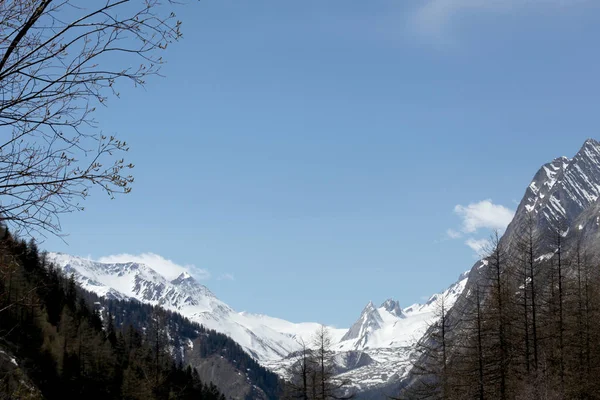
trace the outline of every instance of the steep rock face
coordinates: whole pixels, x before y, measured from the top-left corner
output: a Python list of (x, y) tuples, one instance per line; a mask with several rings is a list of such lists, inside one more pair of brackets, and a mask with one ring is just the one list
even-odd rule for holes
[[(516, 256), (516, 244), (522, 232), (526, 231), (527, 225), (532, 222), (535, 235), (541, 239), (552, 232), (560, 231), (565, 240), (564, 245), (569, 246), (576, 234), (581, 236), (585, 242), (591, 243), (597, 234), (600, 223), (600, 142), (589, 138), (573, 158), (560, 157), (545, 165), (536, 173), (516, 211), (515, 215), (499, 242), (511, 257)], [(482, 274), (471, 274), (471, 278), (467, 283), (465, 293), (458, 301), (462, 301), (471, 292), (480, 276), (486, 275)], [(484, 272), (487, 267), (487, 260), (479, 260), (471, 270)], [(544, 255), (550, 257), (552, 253)]]
[(342, 338), (341, 341), (345, 341), (355, 339), (360, 339), (360, 343), (364, 345), (368, 339), (370, 333), (381, 328), (383, 322), (382, 318), (377, 309), (372, 302), (369, 302), (362, 312), (360, 317)]
[(557, 182), (562, 180), (565, 170), (571, 161), (571, 160), (564, 156), (555, 159), (551, 162), (544, 165), (535, 175), (532, 181), (526, 190), (524, 197), (523, 206), (526, 211), (536, 210), (540, 210), (550, 196), (549, 195)]
[[(512, 220), (500, 241), (509, 258), (516, 256), (517, 249), (516, 245), (522, 232), (525, 232), (528, 224), (533, 223), (534, 235), (541, 238), (550, 233), (559, 231), (564, 239), (564, 252), (568, 252), (579, 238), (586, 249), (600, 249), (600, 142), (589, 138), (573, 158), (560, 157), (542, 166), (534, 176), (523, 197)], [(474, 302), (470, 299), (476, 291), (475, 287), (487, 287), (478, 283), (487, 275), (488, 261), (484, 259), (476, 262), (463, 290), (456, 300), (456, 305), (448, 311), (449, 324), (455, 327), (456, 331), (460, 330), (461, 314), (471, 314)], [(550, 252), (544, 257), (552, 257), (554, 253)], [(406, 382), (411, 385), (411, 377)], [(431, 330), (425, 334), (431, 335)]]
[(524, 197), (517, 209), (514, 219), (508, 227), (502, 239), (509, 248), (514, 241), (518, 231), (522, 230), (527, 222), (530, 212), (534, 213), (535, 226), (541, 233), (551, 228), (565, 230), (591, 205), (595, 203), (600, 195), (600, 142), (589, 138), (576, 155), (571, 159), (560, 157), (545, 165), (539, 170), (526, 190)]
[(404, 318), (406, 317), (401, 309), (398, 301), (392, 299), (388, 299), (380, 306), (383, 308), (391, 314), (395, 316), (400, 318)]

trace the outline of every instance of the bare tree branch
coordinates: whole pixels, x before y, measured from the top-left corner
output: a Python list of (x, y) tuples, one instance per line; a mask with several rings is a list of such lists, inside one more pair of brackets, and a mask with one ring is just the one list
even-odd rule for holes
[(117, 87), (119, 81), (130, 81), (136, 86), (144, 85), (147, 76), (158, 75), (163, 60), (160, 54), (170, 43), (181, 38), (180, 23), (171, 9), (172, 1), (163, 4), (158, 0), (106, 0), (102, 2), (91, 2), (84, 0), (17, 0), (0, 3), (0, 139), (0, 216), (20, 233), (61, 234), (60, 215), (84, 209), (81, 202), (89, 195), (91, 188), (98, 187), (112, 198), (116, 194), (129, 192), (134, 179), (129, 172), (134, 166), (119, 155), (129, 150), (127, 143), (113, 136), (104, 136), (92, 115), (98, 105), (106, 105), (109, 96), (120, 96)]

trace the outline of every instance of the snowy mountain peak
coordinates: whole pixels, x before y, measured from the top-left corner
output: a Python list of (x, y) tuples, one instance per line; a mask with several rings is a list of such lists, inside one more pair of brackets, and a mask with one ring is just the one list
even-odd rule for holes
[(188, 279), (193, 277), (188, 273), (184, 271), (179, 275), (177, 279), (179, 280), (183, 280)]
[(117, 263), (103, 263), (91, 260), (59, 253), (49, 253), (47, 256), (49, 260), (59, 267), (68, 275), (73, 274), (83, 288), (103, 296), (117, 297), (122, 299), (130, 298), (177, 311), (181, 310), (185, 306), (197, 306), (206, 310), (216, 308), (222, 308), (222, 305), (206, 287), (198, 283), (188, 273), (182, 273), (177, 279), (170, 281), (150, 267), (145, 264), (133, 262)]
[(529, 186), (513, 220), (507, 231), (509, 238), (512, 229), (523, 225), (528, 214), (533, 212), (538, 222), (538, 227), (542, 229), (553, 227), (567, 226), (573, 223), (572, 219), (600, 197), (600, 142), (593, 139), (587, 139), (574, 158), (560, 157), (545, 165), (537, 172)]
[[(178, 312), (191, 320), (229, 336), (246, 350), (256, 360), (277, 371), (294, 357), (286, 357), (301, 348), (301, 343), (310, 344), (314, 334), (321, 325), (316, 323), (294, 323), (276, 318), (244, 312), (236, 312), (218, 298), (189, 274), (184, 272), (172, 280), (158, 273), (148, 265), (133, 262), (119, 263), (103, 263), (59, 253), (50, 253), (47, 259), (68, 274), (72, 274), (82, 287), (101, 296), (126, 300), (134, 299)], [(436, 315), (428, 305), (418, 305), (414, 312), (409, 313), (401, 309), (398, 301), (389, 298), (378, 307), (371, 301), (362, 310), (360, 317), (349, 330), (329, 328), (337, 357), (345, 360), (349, 357), (359, 361), (351, 363), (357, 374), (374, 374), (367, 381), (371, 384), (383, 383), (388, 375), (407, 373), (411, 349), (415, 342), (424, 332)], [(448, 306), (464, 286), (458, 282), (442, 294), (449, 299)], [(381, 368), (389, 368), (383, 374)]]
[(180, 284), (186, 281), (196, 282), (194, 278), (188, 273), (187, 272), (183, 272), (176, 278), (170, 282), (176, 285)]
[[(134, 299), (180, 313), (191, 320), (229, 336), (257, 360), (279, 359), (298, 349), (300, 340), (309, 342), (312, 335), (320, 325), (315, 323), (306, 323), (296, 324), (283, 320), (247, 313), (237, 313), (213, 294), (208, 288), (197, 281), (189, 274), (185, 272), (179, 275), (176, 279), (170, 280), (157, 272), (147, 265), (133, 262), (119, 263), (104, 263), (59, 253), (48, 253), (47, 258), (68, 275), (72, 274), (82, 287), (101, 296), (125, 300)], [(346, 330), (332, 330), (332, 336), (337, 342)]]
[(584, 146), (596, 147), (600, 146), (600, 142), (592, 138), (588, 138), (584, 143)]
[(401, 310), (399, 303), (392, 299), (387, 299), (378, 309), (370, 301), (362, 312), (359, 318), (342, 338), (336, 349), (343, 351), (407, 347), (414, 345), (415, 340), (422, 336), (430, 324), (438, 317), (438, 300), (443, 298), (445, 307), (449, 310), (463, 291), (469, 275), (469, 270), (460, 275), (458, 281), (443, 292), (430, 297), (429, 301), (424, 304), (416, 304)]
[(359, 318), (342, 338), (342, 341), (357, 339), (359, 339), (360, 344), (366, 342), (370, 333), (381, 328), (383, 320), (378, 310), (371, 300), (363, 310)]
[(556, 183), (562, 180), (565, 170), (571, 161), (565, 157), (561, 157), (555, 159), (551, 162), (544, 165), (534, 177), (527, 190), (525, 198), (527, 199), (524, 206), (527, 212), (535, 211), (536, 213), (542, 207), (546, 199)]
[(381, 308), (385, 309), (387, 311), (391, 314), (400, 318), (405, 318), (405, 316), (400, 306), (398, 301), (391, 299), (387, 299), (381, 306)]

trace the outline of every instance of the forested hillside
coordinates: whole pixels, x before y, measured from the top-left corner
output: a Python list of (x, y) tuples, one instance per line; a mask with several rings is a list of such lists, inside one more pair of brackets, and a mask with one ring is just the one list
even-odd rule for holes
[(44, 260), (33, 241), (27, 243), (12, 236), (7, 229), (1, 228), (0, 236), (0, 351), (2, 399), (56, 399), (71, 398), (104, 399), (225, 399), (213, 383), (201, 381), (196, 370), (178, 363), (172, 358), (168, 348), (160, 345), (160, 330), (139, 330), (121, 320), (118, 325), (105, 318), (82, 297), (74, 281), (65, 277)]
[[(442, 308), (435, 332), (420, 343), (420, 350), (426, 358), (416, 365), (417, 383), (405, 391), (403, 398), (456, 399), (586, 399), (600, 398), (600, 383), (596, 378), (600, 372), (600, 273), (598, 254), (589, 253), (580, 245), (581, 237), (573, 234), (570, 245), (561, 234), (542, 238), (523, 231), (519, 255), (513, 257), (497, 242), (488, 260), (489, 268), (481, 269), (481, 275), (467, 306), (459, 324), (448, 317)], [(551, 257), (543, 256), (549, 251), (556, 256)], [(572, 251), (564, 252), (565, 247), (571, 247)]]
[(561, 157), (543, 166), (529, 186), (513, 220), (502, 237), (495, 235), (492, 239), (486, 256), (472, 268), (465, 290), (452, 309), (439, 304), (439, 320), (419, 342), (419, 356), (407, 385), (400, 398), (412, 399), (600, 399), (600, 324), (600, 213), (600, 142), (588, 139), (573, 160)]
[[(133, 300), (118, 300), (102, 298), (91, 292), (81, 291), (89, 304), (95, 304), (98, 311), (104, 320), (111, 320), (116, 328), (123, 329), (129, 325), (152, 336), (159, 347), (168, 349), (177, 362), (197, 367), (201, 380), (211, 380), (229, 397), (255, 399), (277, 399), (280, 388), (280, 382), (278, 376), (260, 365), (252, 358), (234, 341), (230, 337), (192, 322), (180, 314)], [(214, 359), (225, 360), (217, 366), (213, 363)], [(211, 364), (213, 368), (209, 368), (207, 364)], [(217, 374), (216, 367), (220, 368)]]

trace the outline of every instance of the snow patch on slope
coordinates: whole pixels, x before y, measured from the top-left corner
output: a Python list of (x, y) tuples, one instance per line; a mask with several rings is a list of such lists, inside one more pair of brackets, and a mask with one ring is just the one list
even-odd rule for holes
[[(588, 139), (577, 154), (571, 159), (560, 157), (543, 166), (534, 177), (526, 191), (524, 199), (520, 207), (528, 213), (532, 212), (539, 213), (550, 226), (557, 227), (571, 223), (567, 220), (570, 216), (577, 215), (591, 204), (597, 201), (600, 196), (600, 171), (598, 167), (600, 163), (600, 143), (592, 139)], [(518, 210), (517, 214), (522, 214)]]
[(360, 317), (336, 346), (336, 350), (362, 350), (370, 348), (380, 348), (409, 346), (415, 343), (425, 332), (431, 323), (435, 321), (438, 311), (439, 301), (443, 298), (446, 309), (451, 308), (464, 289), (468, 275), (468, 271), (460, 275), (458, 281), (443, 292), (432, 296), (423, 304), (415, 304), (403, 309), (399, 315), (395, 312), (389, 312), (390, 299), (377, 308), (370, 302), (362, 312)]
[[(183, 273), (173, 280), (169, 280), (143, 263), (103, 263), (59, 253), (49, 253), (47, 257), (68, 275), (73, 274), (78, 283), (85, 289), (102, 296), (120, 299), (133, 299), (177, 312), (193, 321), (227, 335), (239, 344), (258, 361), (280, 359), (299, 349), (301, 340), (308, 342), (319, 325), (315, 323), (301, 323), (297, 324), (274, 318), (242, 312), (238, 313), (219, 299), (205, 286), (199, 283), (187, 273)], [(333, 335), (339, 340), (346, 330), (332, 330)]]
[[(365, 306), (359, 318), (337, 343), (334, 339), (335, 365), (340, 372), (336, 377), (340, 379), (348, 379), (360, 390), (389, 382), (400, 380), (408, 374), (412, 366), (412, 358), (415, 353), (417, 341), (424, 335), (428, 328), (438, 317), (438, 301), (443, 298), (445, 306), (449, 310), (465, 288), (469, 271), (459, 277), (458, 281), (443, 292), (432, 296), (425, 304), (416, 304), (401, 310), (394, 300), (387, 300), (378, 308), (371, 301)], [(270, 361), (265, 366), (285, 377), (288, 369), (295, 361), (295, 357), (288, 357), (280, 360)]]
[[(301, 349), (303, 343), (310, 347), (315, 333), (321, 325), (317, 323), (295, 323), (272, 317), (244, 312), (237, 312), (217, 298), (210, 290), (185, 272), (171, 281), (143, 263), (103, 263), (59, 253), (50, 253), (47, 257), (68, 275), (72, 274), (82, 287), (99, 295), (121, 299), (133, 299), (175, 311), (192, 320), (231, 337), (259, 362), (282, 375), (293, 360), (288, 355)], [(362, 388), (405, 376), (410, 368), (410, 359), (416, 343), (436, 317), (436, 303), (442, 296), (449, 309), (465, 286), (467, 273), (461, 275), (459, 281), (442, 293), (434, 295), (424, 304), (418, 304), (402, 309), (397, 301), (388, 299), (377, 308), (371, 301), (363, 310), (360, 317), (350, 329), (328, 329), (332, 340), (340, 375), (361, 383)]]

